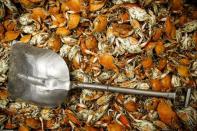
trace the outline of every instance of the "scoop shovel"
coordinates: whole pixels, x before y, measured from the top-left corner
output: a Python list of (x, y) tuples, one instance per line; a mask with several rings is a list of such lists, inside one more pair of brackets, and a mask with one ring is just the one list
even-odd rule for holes
[(143, 90), (127, 88), (117, 87), (112, 86), (108, 85), (92, 84), (88, 83), (79, 83), (70, 81), (69, 70), (64, 60), (57, 54), (50, 50), (46, 49), (37, 48), (30, 45), (18, 43), (14, 45), (13, 44), (10, 56), (10, 61), (8, 77), (8, 90), (12, 99), (17, 99), (19, 98), (23, 100), (35, 103), (41, 106), (54, 107), (60, 105), (68, 96), (69, 91), (77, 88), (98, 90), (116, 92), (130, 94), (167, 98), (175, 100), (176, 96), (176, 92), (160, 92)]

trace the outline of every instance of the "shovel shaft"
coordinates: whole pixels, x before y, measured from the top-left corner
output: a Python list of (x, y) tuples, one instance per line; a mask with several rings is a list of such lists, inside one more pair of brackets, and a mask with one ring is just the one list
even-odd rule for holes
[(151, 96), (156, 97), (160, 97), (172, 99), (175, 99), (176, 95), (176, 93), (174, 92), (163, 92), (151, 91), (136, 89), (127, 88), (112, 86), (104, 85), (96, 84), (82, 83), (78, 83), (76, 84), (72, 84), (73, 87), (71, 88), (75, 88), (90, 89), (96, 90), (107, 91), (121, 93), (131, 94), (138, 95)]

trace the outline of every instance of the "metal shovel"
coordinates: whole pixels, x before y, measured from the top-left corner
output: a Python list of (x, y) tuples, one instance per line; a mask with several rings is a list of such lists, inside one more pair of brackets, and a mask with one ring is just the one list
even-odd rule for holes
[(58, 55), (51, 50), (38, 48), (24, 44), (18, 43), (13, 45), (10, 56), (10, 61), (8, 77), (8, 90), (12, 99), (16, 99), (19, 98), (23, 100), (35, 103), (41, 106), (54, 107), (60, 105), (65, 99), (67, 97), (70, 90), (78, 88), (98, 90), (116, 92), (130, 94), (142, 95), (147, 96), (162, 97), (176, 100), (176, 92), (160, 92), (143, 90), (127, 88), (116, 87), (107, 85), (91, 84), (87, 83), (78, 83), (70, 81), (69, 70), (64, 60)]

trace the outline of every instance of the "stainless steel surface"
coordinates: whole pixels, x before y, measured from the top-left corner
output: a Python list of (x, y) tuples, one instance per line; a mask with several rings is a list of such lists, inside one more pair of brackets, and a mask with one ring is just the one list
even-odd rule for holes
[[(33, 102), (41, 106), (54, 107), (60, 105), (64, 101), (68, 94), (71, 89), (75, 89), (77, 88), (99, 90), (115, 92), (131, 94), (142, 95), (147, 96), (162, 97), (171, 99), (175, 100), (176, 92), (159, 92), (142, 90), (127, 88), (116, 87), (112, 86), (95, 84), (70, 82), (69, 71), (67, 65), (63, 59), (58, 55), (50, 50), (46, 49), (37, 48), (29, 45), (21, 44), (15, 44), (12, 48), (10, 59), (10, 64), (8, 76), (8, 89), (13, 99), (21, 98), (22, 100)], [(186, 101), (189, 102), (189, 100)]]
[(37, 48), (29, 45), (19, 44), (15, 44), (12, 49), (10, 56), (10, 64), (8, 76), (8, 89), (13, 99), (20, 98), (24, 100), (34, 102), (42, 106), (52, 106), (50, 107), (56, 106), (63, 102), (63, 101), (67, 95), (68, 91), (70, 87), (70, 82), (69, 71), (67, 66), (63, 59), (58, 55), (50, 50)]
[(106, 85), (93, 84), (85, 83), (81, 83), (74, 85), (79, 88), (92, 89), (103, 90), (112, 92), (116, 92), (130, 94), (142, 95), (146, 96), (161, 97), (172, 99), (175, 99), (176, 95), (176, 93), (174, 92), (159, 92), (155, 91), (141, 90), (137, 89), (125, 88), (117, 87)]

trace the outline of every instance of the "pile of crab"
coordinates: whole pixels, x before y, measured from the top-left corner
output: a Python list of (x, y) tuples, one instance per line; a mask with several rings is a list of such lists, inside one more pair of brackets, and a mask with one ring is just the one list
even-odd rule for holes
[[(36, 130), (66, 130), (102, 131), (106, 130), (111, 131), (138, 130), (143, 131), (166, 130), (195, 130), (197, 127), (197, 65), (197, 7), (193, 4), (188, 4), (183, 0), (76, 0), (1, 0), (0, 3), (0, 92), (0, 129), (17, 129), (21, 131)], [(191, 100), (188, 107), (176, 107), (171, 101), (166, 99), (106, 92), (88, 90), (86, 89), (79, 91), (72, 92), (70, 101), (64, 103), (55, 109), (41, 108), (35, 105), (19, 101), (10, 100), (7, 90), (7, 76), (10, 47), (14, 44), (19, 42), (35, 46), (41, 48), (48, 48), (59, 54), (68, 64), (71, 71), (71, 80), (80, 82), (108, 84), (121, 87), (168, 92), (176, 90), (180, 88), (192, 88)]]

